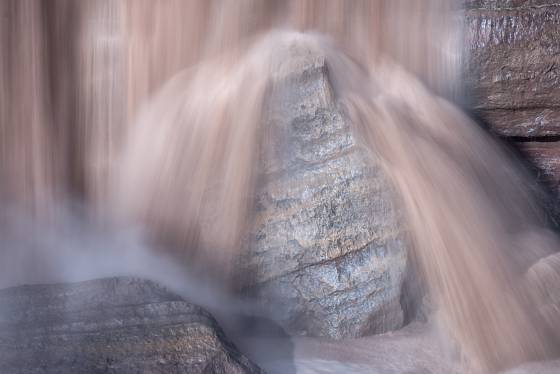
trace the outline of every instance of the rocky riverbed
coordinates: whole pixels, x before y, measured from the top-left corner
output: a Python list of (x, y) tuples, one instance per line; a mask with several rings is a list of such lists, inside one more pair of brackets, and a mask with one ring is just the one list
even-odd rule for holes
[[(457, 352), (432, 322), (414, 322), (398, 331), (367, 337), (334, 341), (323, 338), (290, 337), (278, 329), (254, 329), (254, 321), (231, 329), (231, 340), (207, 311), (154, 282), (135, 278), (105, 278), (97, 280), (65, 284), (22, 286), (0, 290), (0, 361), (3, 373), (120, 373), (207, 373), (334, 374), (338, 373), (377, 374), (461, 374), (460, 359)], [(555, 374), (560, 366), (559, 360), (543, 363), (530, 363), (503, 373), (512, 374)]]

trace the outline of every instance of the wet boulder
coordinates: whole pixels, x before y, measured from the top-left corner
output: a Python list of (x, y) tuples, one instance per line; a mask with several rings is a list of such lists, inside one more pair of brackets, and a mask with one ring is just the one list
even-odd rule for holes
[(0, 368), (3, 373), (165, 373), (263, 373), (260, 369), (243, 355), (229, 342), (215, 320), (209, 313), (150, 281), (131, 278), (110, 278), (69, 284), (22, 286), (0, 290)]
[(272, 94), (267, 122), (268, 140), (264, 143), (262, 175), (250, 248), (241, 259), (246, 292), (258, 298), (270, 313), (290, 334), (339, 338), (362, 336), (399, 328), (403, 322), (403, 313), (400, 302), (401, 292), (406, 266), (407, 252), (399, 228), (398, 217), (391, 190), (381, 170), (360, 145), (351, 132), (349, 123), (339, 108), (329, 78), (327, 58), (315, 54), (296, 44), (291, 48), (292, 56), (284, 63)]

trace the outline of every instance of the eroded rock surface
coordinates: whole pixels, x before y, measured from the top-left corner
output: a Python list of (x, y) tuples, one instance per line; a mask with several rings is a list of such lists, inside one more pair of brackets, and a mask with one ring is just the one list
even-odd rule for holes
[(465, 0), (466, 24), (465, 42), (466, 62), (464, 67), (465, 79), (474, 111), (497, 135), (508, 138), (532, 164), (539, 180), (552, 192), (551, 201), (547, 202), (554, 216), (558, 215), (560, 167), (560, 2), (555, 0)]
[(468, 54), (465, 69), (466, 83), (472, 94), (472, 104), (482, 118), (488, 122), (493, 130), (504, 136), (538, 137), (560, 134), (560, 1), (531, 0), (466, 0), (466, 24), (465, 47)]
[(109, 278), (72, 284), (22, 286), (0, 290), (0, 372), (5, 373), (120, 373), (262, 373), (260, 369), (239, 352), (227, 339), (213, 317), (203, 309), (187, 302), (153, 282), (130, 278)]
[(285, 62), (285, 76), (279, 77), (284, 83), (273, 95), (269, 127), (274, 134), (271, 138), (284, 140), (266, 146), (263, 183), (259, 197), (254, 235), (255, 240), (243, 262), (250, 277), (248, 289), (261, 300), (288, 332), (298, 335), (323, 336), (334, 338), (351, 337), (386, 331), (400, 327), (403, 321), (403, 314), (399, 300), (406, 264), (406, 248), (400, 237), (390, 189), (379, 168), (366, 158), (365, 152), (357, 144), (343, 115), (337, 107), (328, 76), (328, 61), (295, 45), (292, 60)]

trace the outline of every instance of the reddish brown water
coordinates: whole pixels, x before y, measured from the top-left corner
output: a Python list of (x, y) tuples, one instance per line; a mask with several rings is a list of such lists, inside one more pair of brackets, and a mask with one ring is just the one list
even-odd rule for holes
[(448, 334), (457, 342), (470, 369), (489, 373), (529, 360), (552, 356), (558, 347), (557, 311), (535, 307), (547, 296), (542, 293), (558, 275), (555, 260), (532, 269), (527, 282), (526, 272), (533, 263), (557, 250), (557, 238), (543, 228), (543, 214), (529, 192), (530, 181), (499, 146), (444, 97), (458, 91), (461, 56), (459, 14), (450, 1), (359, 0), (223, 1), (140, 0), (80, 2), (71, 1), (1, 0), (0, 46), (4, 52), (0, 61), (0, 194), (2, 202), (32, 213), (41, 220), (55, 219), (56, 207), (70, 199), (85, 202), (90, 211), (147, 227), (154, 237), (178, 249), (180, 256), (193, 260), (193, 247), (202, 262), (225, 268), (239, 246), (249, 219), (260, 150), (269, 135), (263, 126), (267, 99), (282, 75), (282, 62), (289, 59), (294, 48), (326, 57), (334, 93), (353, 126), (354, 133), (393, 182), (405, 219), (409, 240)]

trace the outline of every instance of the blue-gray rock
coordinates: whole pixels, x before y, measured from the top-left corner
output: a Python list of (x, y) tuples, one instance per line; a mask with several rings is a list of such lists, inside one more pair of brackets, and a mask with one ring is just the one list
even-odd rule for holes
[(247, 280), (246, 290), (259, 299), (283, 327), (291, 334), (340, 338), (361, 336), (399, 328), (403, 322), (403, 313), (400, 303), (401, 291), (406, 265), (406, 249), (399, 230), (398, 218), (389, 186), (381, 171), (357, 143), (350, 130), (349, 124), (339, 109), (329, 80), (328, 63), (325, 58), (306, 50), (305, 46), (295, 44), (291, 47), (292, 56), (283, 65), (270, 101), (267, 131), (271, 134), (264, 146), (264, 166), (251, 247), (242, 260)]
[(227, 339), (213, 317), (203, 309), (190, 303), (152, 282), (133, 278), (109, 278), (70, 284), (22, 286), (0, 290), (0, 372), (5, 373), (79, 374), (84, 373), (151, 373), (207, 373), (228, 374), (263, 373), (260, 369), (239, 352)]

